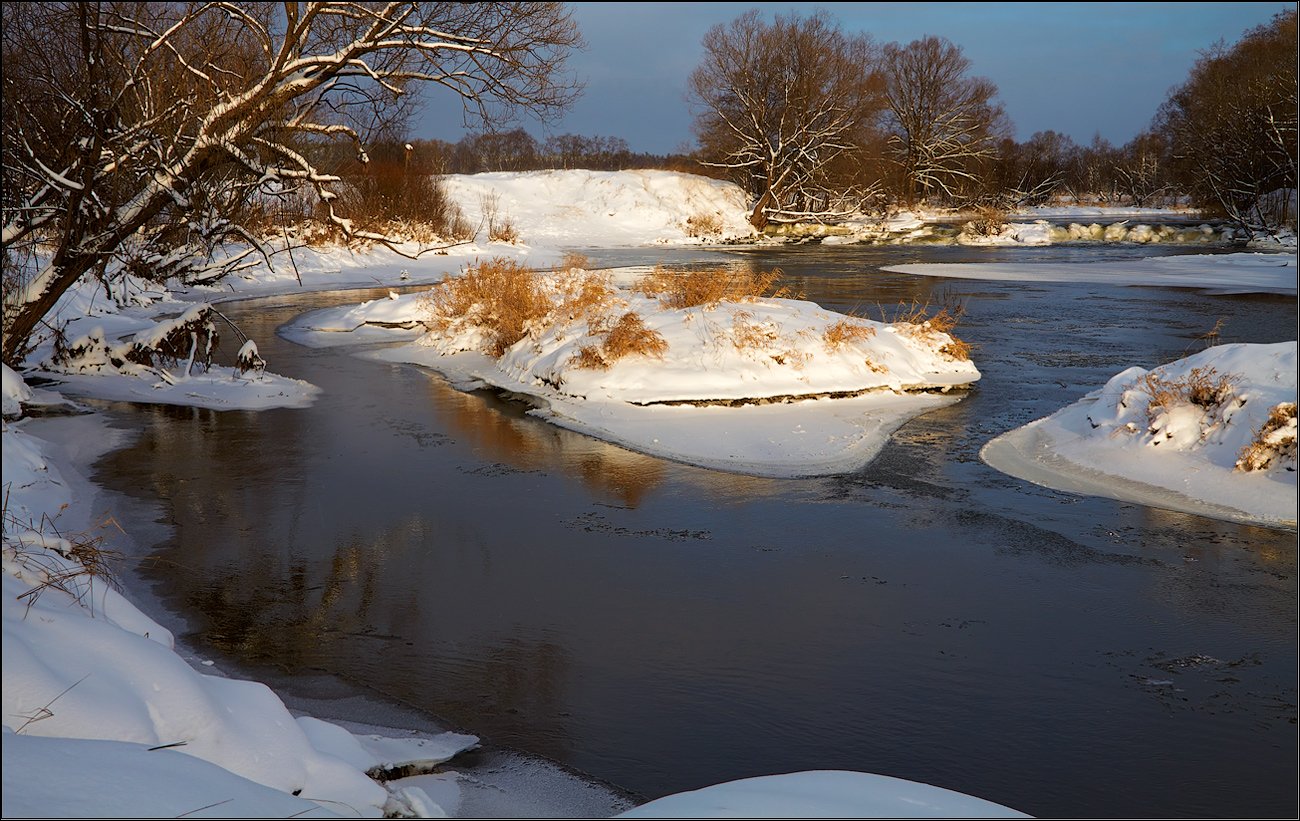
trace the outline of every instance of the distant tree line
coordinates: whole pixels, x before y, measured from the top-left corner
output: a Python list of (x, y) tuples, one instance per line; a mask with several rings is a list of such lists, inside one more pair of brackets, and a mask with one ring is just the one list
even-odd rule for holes
[(439, 140), (413, 140), (409, 143), (416, 154), (445, 174), (469, 174), (507, 171), (512, 172), (557, 169), (578, 169), (613, 171), (637, 168), (670, 168), (699, 170), (692, 156), (685, 154), (657, 154), (631, 151), (625, 139), (619, 137), (564, 134), (551, 136), (538, 140), (521, 127), (504, 131), (471, 133), (455, 143)]
[(1080, 202), (1155, 206), (1181, 199), (1219, 213), (1254, 231), (1295, 222), (1288, 190), (1296, 188), (1296, 12), (1293, 8), (1246, 34), (1235, 46), (1218, 45), (1200, 57), (1186, 83), (1173, 91), (1146, 131), (1119, 147), (1097, 136), (1085, 146), (1051, 130), (1017, 143), (991, 81), (973, 75), (960, 47), (939, 36), (879, 46), (866, 33), (848, 33), (827, 13), (778, 15), (770, 23), (756, 10), (713, 28), (704, 36), (704, 57), (689, 80), (701, 163), (742, 185), (752, 197), (751, 223), (760, 228), (771, 222), (832, 221), (851, 211), (918, 205), (1012, 207), (1040, 204), (1061, 196)]

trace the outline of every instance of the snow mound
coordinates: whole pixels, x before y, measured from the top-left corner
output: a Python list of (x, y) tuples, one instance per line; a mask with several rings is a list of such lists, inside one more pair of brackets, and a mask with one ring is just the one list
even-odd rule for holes
[(1295, 457), (1296, 343), (1222, 345), (1148, 371), (1135, 366), (1115, 375), (1105, 386), (1055, 414), (994, 439), (980, 453), (985, 462), (1003, 472), (1056, 489), (1109, 497), (1219, 518), (1294, 527), (1296, 520), (1296, 461)]
[(1030, 817), (1013, 809), (961, 793), (921, 783), (882, 775), (845, 771), (809, 771), (744, 779), (657, 799), (618, 816), (622, 818), (915, 818), (954, 817), (959, 818)]
[(507, 219), (518, 231), (524, 244), (566, 247), (607, 247), (658, 244), (699, 244), (735, 238), (752, 238), (755, 232), (747, 220), (748, 196), (735, 184), (696, 175), (658, 170), (592, 171), (579, 169), (524, 172), (496, 172), (471, 175), (452, 175), (444, 178), (449, 194), (472, 224), (486, 224), (486, 212), (494, 207), (499, 219)]
[[(296, 320), (284, 335), (305, 344), (336, 344), (341, 332), (364, 328), (371, 314), (386, 328), (416, 324), (435, 329), (407, 345), (366, 353), (374, 358), (430, 366), (463, 390), (488, 387), (531, 398), (537, 417), (645, 453), (711, 468), (771, 476), (813, 475), (854, 470), (872, 459), (892, 432), (914, 415), (957, 400), (918, 391), (944, 392), (976, 382), (981, 375), (941, 318), (887, 324), (828, 311), (813, 303), (773, 297), (753, 297), (675, 308), (635, 290), (613, 288), (611, 276), (594, 312), (565, 314), (566, 297), (578, 291), (566, 277), (591, 273), (575, 271), (537, 275), (551, 310), (544, 319), (528, 320), (517, 335), (502, 342), (486, 321), (510, 310), (474, 302), (464, 314), (443, 316), (431, 295), (417, 294), (309, 314)], [(628, 354), (618, 355), (620, 327), (639, 340)]]
[(23, 404), (29, 402), (32, 398), (32, 392), (20, 375), (14, 371), (7, 365), (3, 365), (2, 395), (3, 399), (3, 417), (10, 418), (21, 415)]

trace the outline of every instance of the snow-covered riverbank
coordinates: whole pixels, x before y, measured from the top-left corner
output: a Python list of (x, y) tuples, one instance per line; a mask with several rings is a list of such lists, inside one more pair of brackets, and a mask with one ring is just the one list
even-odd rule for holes
[[(169, 632), (84, 569), (90, 540), (66, 537), (94, 529), (95, 489), (82, 477), (96, 458), (120, 440), (96, 415), (4, 424), (5, 539), (4, 808), (6, 815), (188, 814), (261, 816), (342, 810), (374, 815), (382, 811), (455, 812), (454, 783), (417, 781), (385, 791), (364, 774), (377, 760), (395, 761), (393, 754), (368, 748), (365, 737), (295, 717), (263, 686), (204, 674), (172, 651)], [(787, 456), (769, 459), (762, 451), (776, 438), (817, 443), (816, 454), (803, 453), (822, 470), (847, 470), (871, 457), (863, 441), (882, 442), (907, 415), (926, 409), (895, 402), (893, 418), (871, 404), (872, 396), (834, 400), (841, 415), (817, 413), (821, 400), (735, 407), (634, 406), (622, 400), (613, 423), (599, 394), (611, 379), (623, 386), (681, 389), (681, 381), (661, 384), (651, 372), (561, 371), (569, 391), (538, 392), (556, 422), (675, 459), (715, 446), (719, 452), (696, 461), (720, 467), (792, 473)], [(125, 309), (107, 303), (93, 287), (63, 305), (73, 338), (100, 325), (105, 341), (129, 337), (201, 300), (295, 292), (300, 286), (315, 289), (436, 282), (480, 257), (505, 255), (544, 268), (560, 258), (558, 246), (482, 243), (411, 261), (386, 251), (307, 250), (296, 252), (296, 269), (255, 270), (218, 288), (177, 295), (136, 288)], [(732, 309), (659, 328), (672, 349), (699, 350), (685, 335), (717, 323), (730, 335), (740, 324), (782, 345), (775, 354), (821, 364), (827, 327), (841, 320), (774, 302)], [(555, 226), (547, 241), (579, 244), (579, 236), (626, 244), (703, 241), (688, 235), (687, 220), (707, 205), (694, 202), (673, 212), (675, 193), (652, 206), (598, 196), (568, 206), (593, 228), (566, 234)], [(1194, 280), (1143, 279), (1142, 266), (1112, 273), (1116, 282), (1276, 292), (1281, 275), (1294, 293), (1295, 259), (1277, 256), (1243, 261), (1220, 256), (1203, 259)], [(229, 408), (255, 381), (226, 374), (216, 396), (135, 376), (84, 374), (65, 384), (70, 394)], [(752, 386), (775, 374), (770, 366), (729, 343), (713, 350), (717, 360), (680, 363), (693, 380), (724, 376)], [(797, 384), (772, 387), (767, 396), (894, 387), (887, 383), (812, 382), (832, 374), (832, 356), (826, 366), (787, 373)], [(549, 355), (558, 362), (561, 340), (549, 337), (541, 350), (506, 363), (531, 380)], [(480, 363), (454, 373), (505, 389), (519, 386)], [(1008, 272), (1025, 279), (1092, 275), (1087, 271), (1059, 266)], [(6, 404), (37, 401), (6, 373)], [(695, 399), (748, 398), (716, 381)], [(890, 373), (900, 386), (916, 384), (902, 372), (916, 365), (897, 347), (898, 368)], [(660, 226), (633, 231), (652, 207), (672, 216)], [(596, 227), (593, 206), (612, 207), (620, 225)], [(881, 796), (861, 784), (862, 794), (835, 795), (867, 808)], [(895, 332), (866, 323), (875, 340), (903, 344)], [(731, 441), (718, 435), (717, 416), (737, 420)], [(586, 813), (620, 809), (617, 798), (584, 806)], [(533, 220), (521, 207), (518, 218), (525, 243)], [(853, 354), (864, 362), (888, 351), (863, 349)], [(538, 212), (536, 225), (553, 224), (556, 214)], [(913, 401), (943, 403), (951, 399), (925, 394)], [(30, 359), (32, 365), (50, 354), (47, 344)], [(705, 193), (723, 187), (686, 181)], [(971, 808), (963, 803), (947, 810), (964, 816)], [(425, 751), (413, 754), (427, 763), (438, 757)], [(1268, 269), (1257, 281), (1241, 272)], [(293, 401), (311, 401), (306, 387)], [(687, 805), (690, 814), (704, 813), (701, 805)]]

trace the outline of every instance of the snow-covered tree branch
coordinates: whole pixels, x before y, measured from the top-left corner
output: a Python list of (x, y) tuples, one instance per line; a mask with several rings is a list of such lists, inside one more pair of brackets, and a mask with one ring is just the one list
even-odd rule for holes
[(322, 171), (313, 159), (322, 140), (346, 139), (364, 163), (363, 128), (374, 117), (405, 103), (418, 84), (439, 86), (461, 97), (470, 118), (492, 123), (521, 111), (544, 116), (569, 104), (579, 88), (564, 72), (566, 56), (581, 40), (570, 15), (557, 3), (66, 3), (6, 4), (3, 22), (3, 138), (4, 362), (20, 361), (39, 322), (67, 289), (85, 276), (113, 277), (128, 267), (158, 280), (212, 281), (247, 262), (247, 247), (232, 255), (224, 250), (227, 238), (254, 239), (259, 231), (241, 222), (241, 207), (308, 187), (324, 205), (325, 218), (346, 234), (387, 242), (385, 235), (357, 231), (333, 206), (337, 176)]

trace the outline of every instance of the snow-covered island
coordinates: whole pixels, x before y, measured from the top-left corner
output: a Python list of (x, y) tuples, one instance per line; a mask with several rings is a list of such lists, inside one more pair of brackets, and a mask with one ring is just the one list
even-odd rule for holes
[(1134, 366), (1115, 375), (1104, 386), (1057, 413), (993, 439), (980, 451), (984, 461), (1003, 472), (1057, 489), (1103, 496), (1224, 519), (1295, 528), (1297, 504), (1296, 457), (1296, 341), (1266, 345), (1238, 344), (1221, 345), (1149, 370)]
[(846, 472), (868, 463), (895, 429), (917, 414), (955, 400), (951, 390), (968, 386), (981, 377), (964, 343), (951, 334), (957, 319), (946, 309), (915, 305), (911, 316), (888, 323), (837, 313), (772, 291), (778, 276), (718, 268), (676, 272), (657, 270), (620, 289), (609, 272), (587, 271), (582, 260), (568, 260), (549, 273), (532, 271), (507, 259), (481, 261), (429, 291), (309, 314), (284, 331), (292, 339), (309, 344), (334, 344), (333, 335), (374, 328), (425, 329), (414, 342), (370, 353), (375, 358), (430, 366), (463, 390), (489, 387), (531, 399), (538, 417), (646, 453), (711, 468), (776, 477)]

